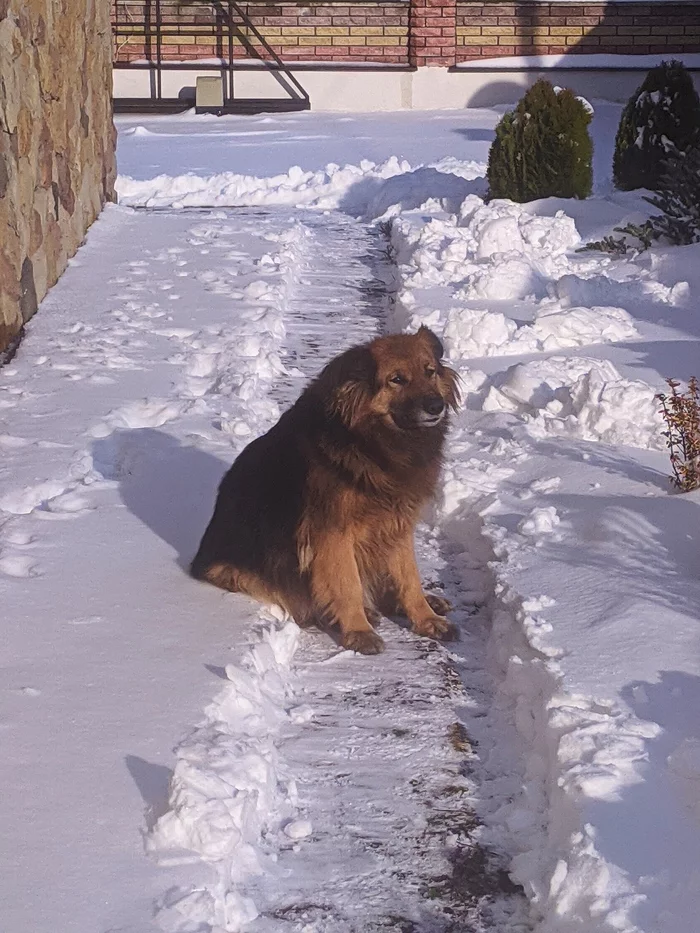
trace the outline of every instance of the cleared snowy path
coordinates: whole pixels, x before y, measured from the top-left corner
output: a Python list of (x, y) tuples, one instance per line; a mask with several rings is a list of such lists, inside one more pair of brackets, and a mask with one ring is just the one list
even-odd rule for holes
[[(387, 653), (377, 659), (355, 658), (318, 635), (299, 633), (243, 599), (194, 583), (182, 572), (208, 517), (218, 479), (240, 448), (270, 423), (328, 357), (381, 328), (382, 240), (345, 216), (262, 211), (145, 213), (110, 208), (95, 226), (85, 247), (35, 318), (18, 356), (0, 377), (0, 598), (7, 635), (2, 648), (0, 780), (4, 789), (1, 912), (3, 929), (37, 933), (153, 930), (153, 903), (159, 901), (158, 923), (174, 930), (234, 929), (250, 918), (250, 930), (363, 931), (511, 930), (520, 900), (503, 894), (504, 878), (473, 845), (477, 809), (490, 810), (517, 788), (518, 777), (500, 753), (492, 776), (466, 738), (479, 738), (485, 751), (504, 734), (494, 731), (484, 664), (485, 622), (477, 610), (491, 583), (480, 568), (488, 555), (424, 530), (420, 551), (426, 574), (455, 601), (466, 634), (454, 657), (386, 622)], [(141, 832), (156, 827), (147, 840), (162, 864), (144, 858)], [(467, 672), (471, 693), (464, 692), (453, 666)], [(179, 843), (211, 864), (174, 851)], [(176, 763), (170, 814), (166, 789)]]

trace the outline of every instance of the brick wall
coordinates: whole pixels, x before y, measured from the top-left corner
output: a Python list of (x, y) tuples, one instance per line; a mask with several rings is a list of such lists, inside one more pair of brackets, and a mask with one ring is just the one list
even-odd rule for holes
[[(408, 64), (409, 3), (405, 2), (389, 3), (368, 3), (354, 5), (335, 3), (290, 3), (278, 4), (250, 3), (242, 5), (254, 24), (278, 55), (286, 61), (352, 62)], [(221, 18), (202, 8), (179, 7), (163, 2), (162, 9), (163, 59), (172, 61), (226, 56), (228, 51), (227, 31)], [(128, 62), (148, 57), (149, 43), (144, 34), (150, 31), (152, 50), (155, 46), (155, 26), (151, 12), (149, 29), (140, 24), (148, 19), (149, 4), (117, 1), (113, 6), (113, 20), (115, 24), (115, 63)], [(237, 60), (249, 57), (245, 41), (235, 37), (232, 53)], [(240, 31), (264, 58), (269, 57), (246, 27)]]
[(455, 63), (456, 49), (455, 21), (456, 11), (456, 0), (411, 0), (409, 26), (409, 63), (415, 67), (430, 66), (450, 66)]
[(618, 53), (675, 55), (700, 51), (700, 4), (671, 4), (666, 2), (653, 4), (621, 3), (602, 4), (546, 3), (515, 3), (461, 2), (457, 4), (456, 37), (458, 62), (509, 55)]
[[(700, 0), (695, 3), (551, 3), (522, 0), (514, 4), (484, 0), (400, 0), (396, 2), (356, 2), (352, 4), (325, 1), (313, 3), (288, 2), (273, 4), (252, 1), (243, 5), (257, 29), (285, 61), (449, 66), (462, 62), (497, 56), (574, 53), (618, 53), (675, 55), (700, 51)], [(228, 56), (229, 46), (224, 20), (204, 3), (188, 5), (178, 0), (160, 0), (163, 61), (177, 61)], [(156, 0), (112, 0), (116, 64), (155, 58)], [(234, 59), (250, 58), (250, 45), (264, 58), (270, 57), (245, 26), (231, 44)]]

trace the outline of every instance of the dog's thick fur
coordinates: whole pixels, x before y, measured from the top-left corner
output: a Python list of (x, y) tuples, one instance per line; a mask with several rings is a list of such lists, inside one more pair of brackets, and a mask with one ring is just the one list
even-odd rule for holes
[(272, 429), (245, 448), (221, 482), (214, 512), (191, 568), (193, 576), (231, 591), (245, 593), (263, 602), (281, 605), (301, 625), (322, 619), (340, 624), (342, 645), (363, 653), (378, 653), (385, 645), (370, 623), (381, 612), (403, 611), (418, 634), (439, 638), (454, 637), (454, 629), (442, 616), (449, 606), (445, 601), (424, 595), (415, 561), (413, 537), (419, 510), (433, 494), (439, 474), (450, 408), (455, 409), (458, 401), (457, 374), (442, 364), (443, 345), (431, 331), (423, 326), (415, 335), (390, 335), (350, 349), (330, 362)]

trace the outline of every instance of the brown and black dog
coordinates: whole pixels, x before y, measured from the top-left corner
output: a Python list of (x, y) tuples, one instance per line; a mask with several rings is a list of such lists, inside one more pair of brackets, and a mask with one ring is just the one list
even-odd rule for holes
[(284, 608), (301, 625), (324, 620), (339, 624), (343, 647), (367, 654), (379, 653), (385, 645), (370, 623), (377, 620), (377, 610), (390, 614), (403, 611), (417, 634), (437, 638), (455, 637), (455, 629), (443, 616), (450, 604), (423, 592), (414, 555), (414, 531), (420, 510), (434, 493), (440, 470), (449, 412), (458, 405), (457, 375), (442, 363), (443, 348), (437, 336), (423, 326), (415, 335), (389, 335), (350, 349), (331, 361), (272, 429), (245, 448), (221, 482), (214, 513), (190, 569), (194, 577)]

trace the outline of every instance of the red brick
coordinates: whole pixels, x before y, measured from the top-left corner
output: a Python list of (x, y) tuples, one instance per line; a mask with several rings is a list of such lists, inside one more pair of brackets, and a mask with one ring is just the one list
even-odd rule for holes
[(651, 28), (647, 26), (623, 26), (618, 28), (618, 35), (623, 36), (649, 36), (651, 33)]
[(679, 35), (683, 34), (683, 26), (655, 26), (650, 29), (655, 41), (657, 36), (661, 35), (668, 36)]
[(602, 21), (597, 17), (576, 17), (566, 16), (566, 25), (571, 25), (589, 27), (595, 27)]
[(295, 26), (299, 24), (299, 18), (295, 16), (266, 16), (264, 19), (264, 24), (272, 26)]

